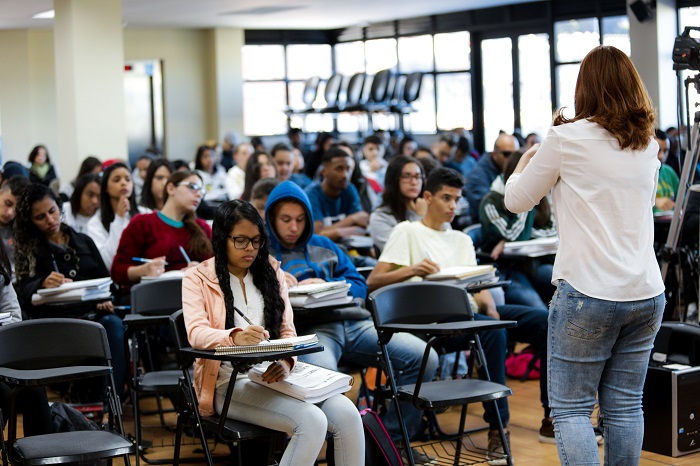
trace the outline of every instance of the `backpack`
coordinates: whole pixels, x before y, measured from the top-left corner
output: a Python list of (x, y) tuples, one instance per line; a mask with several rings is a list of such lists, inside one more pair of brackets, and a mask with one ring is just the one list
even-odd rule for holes
[(365, 466), (403, 466), (403, 461), (401, 455), (383, 424), (377, 413), (369, 409), (363, 409), (360, 413), (365, 434)]
[(519, 379), (523, 381), (530, 379), (531, 380), (540, 378), (540, 357), (533, 347), (529, 346), (520, 352), (509, 355), (506, 359), (506, 373), (508, 377)]
[[(86, 418), (82, 413), (71, 407), (65, 404), (56, 402), (50, 406), (50, 414), (54, 432), (91, 431), (102, 430), (99, 424)], [(107, 466), (112, 464), (110, 459), (103, 459), (94, 461), (74, 463), (80, 466)]]

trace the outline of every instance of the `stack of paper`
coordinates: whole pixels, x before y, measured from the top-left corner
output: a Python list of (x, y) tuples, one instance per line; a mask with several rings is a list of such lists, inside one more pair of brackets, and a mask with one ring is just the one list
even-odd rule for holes
[(330, 306), (347, 304), (352, 300), (352, 296), (347, 296), (351, 285), (343, 280), (341, 281), (326, 282), (316, 284), (300, 285), (289, 289), (289, 296), (290, 302), (293, 307), (300, 307), (309, 308)]
[(110, 287), (112, 283), (111, 277), (65, 283), (58, 287), (52, 288), (41, 289), (32, 296), (32, 303), (34, 306), (52, 303), (67, 303), (105, 299), (109, 299), (111, 295)]
[(337, 394), (341, 394), (350, 390), (354, 381), (352, 376), (313, 365), (297, 361), (289, 376), (282, 381), (269, 384), (261, 380), (263, 375), (270, 363), (265, 363), (254, 366), (248, 373), (250, 380), (254, 382), (297, 399), (311, 403), (317, 403)]
[(173, 280), (177, 279), (181, 280), (184, 278), (185, 270), (171, 270), (164, 273), (158, 276), (144, 276), (141, 278), (141, 282), (153, 281), (162, 280)]
[(495, 274), (496, 270), (492, 265), (478, 265), (476, 266), (459, 266), (449, 267), (442, 269), (438, 272), (433, 274), (427, 275), (424, 279), (431, 281), (441, 281), (450, 280), (468, 283), (486, 281), (497, 278)]
[(505, 243), (503, 253), (533, 257), (556, 254), (558, 247), (559, 241), (558, 237), (554, 237), (540, 238), (531, 240), (510, 242)]
[(11, 312), (7, 311), (9, 312), (0, 312), (0, 324), (5, 323), (10, 321), (12, 315)]

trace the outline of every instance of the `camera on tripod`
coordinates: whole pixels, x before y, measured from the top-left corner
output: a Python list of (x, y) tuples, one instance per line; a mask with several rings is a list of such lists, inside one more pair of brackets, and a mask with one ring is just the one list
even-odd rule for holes
[(684, 30), (682, 34), (675, 39), (672, 56), (674, 64), (674, 70), (700, 70), (700, 39), (690, 37), (690, 31), (695, 30), (700, 31), (700, 27), (687, 26)]

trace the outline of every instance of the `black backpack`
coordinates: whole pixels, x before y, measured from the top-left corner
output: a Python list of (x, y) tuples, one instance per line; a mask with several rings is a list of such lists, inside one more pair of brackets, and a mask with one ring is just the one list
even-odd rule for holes
[[(86, 418), (82, 413), (71, 407), (65, 404), (56, 402), (50, 406), (50, 411), (53, 428), (55, 433), (78, 431), (91, 431), (102, 430), (99, 424)], [(105, 459), (96, 461), (73, 463), (79, 466), (107, 466), (111, 465), (111, 459)]]

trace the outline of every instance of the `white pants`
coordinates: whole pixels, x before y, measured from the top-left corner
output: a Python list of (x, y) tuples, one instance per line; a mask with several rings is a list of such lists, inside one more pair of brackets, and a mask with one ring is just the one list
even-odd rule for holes
[[(343, 395), (336, 395), (316, 405), (297, 400), (244, 378), (236, 381), (227, 416), (228, 418), (250, 423), (287, 433), (291, 439), (281, 459), (280, 466), (312, 466), (316, 460), (323, 445), (327, 431), (333, 435), (335, 464), (339, 466), (362, 466), (365, 460), (364, 435), (362, 424), (358, 411), (352, 401)], [(227, 384), (216, 388), (214, 404), (217, 413), (222, 413)]]

